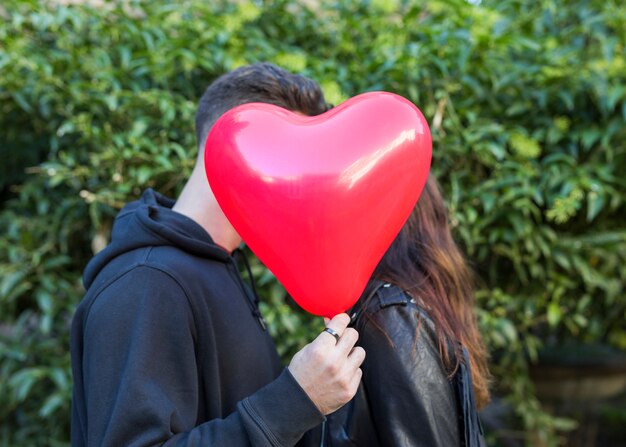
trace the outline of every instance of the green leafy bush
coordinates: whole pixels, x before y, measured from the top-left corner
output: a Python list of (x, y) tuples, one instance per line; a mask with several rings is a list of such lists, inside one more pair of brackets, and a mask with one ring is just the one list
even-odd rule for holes
[[(79, 275), (90, 256), (107, 242), (116, 210), (150, 186), (175, 197), (193, 164), (195, 153), (193, 122), (195, 103), (211, 79), (244, 63), (267, 60), (318, 79), (333, 104), (364, 91), (388, 89), (416, 102), (430, 122), (434, 139), (434, 169), (444, 186), (454, 230), (479, 275), (478, 312), (483, 331), (492, 351), (496, 393), (506, 396), (515, 409), (529, 445), (539, 440), (554, 445), (556, 429), (567, 428), (567, 422), (548, 416), (534, 396), (527, 368), (542, 347), (566, 340), (606, 343), (626, 349), (626, 229), (626, 125), (626, 10), (618, 0), (486, 1), (444, 0), (420, 2), (386, 0), (303, 2), (205, 2), (200, 0), (78, 4), (38, 0), (6, 0), (0, 8), (0, 254), (0, 445), (68, 445), (71, 386), (67, 333), (73, 309), (83, 293)], [(284, 291), (262, 266), (252, 263), (267, 303), (263, 309), (285, 359), (315, 335), (321, 324), (284, 302)]]

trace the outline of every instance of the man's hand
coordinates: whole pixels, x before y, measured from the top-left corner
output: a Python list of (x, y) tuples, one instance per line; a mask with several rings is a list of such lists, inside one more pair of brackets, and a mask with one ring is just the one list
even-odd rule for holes
[(288, 367), (291, 373), (323, 415), (330, 414), (344, 405), (355, 395), (362, 376), (361, 365), (365, 357), (365, 351), (360, 347), (354, 347), (359, 335), (355, 329), (347, 327), (350, 322), (350, 317), (344, 313), (336, 316), (328, 322), (327, 327), (333, 331), (339, 336), (339, 341), (330, 333), (324, 331), (311, 343), (295, 354)]

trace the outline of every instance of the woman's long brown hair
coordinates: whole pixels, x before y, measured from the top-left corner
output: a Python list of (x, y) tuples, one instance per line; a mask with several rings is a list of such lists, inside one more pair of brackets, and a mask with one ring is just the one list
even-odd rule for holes
[[(373, 277), (396, 285), (404, 290), (424, 306), (435, 327), (442, 360), (450, 372), (455, 371), (463, 357), (463, 346), (468, 352), (477, 406), (481, 408), (489, 402), (489, 372), (487, 364), (487, 351), (481, 337), (474, 312), (473, 283), (471, 273), (461, 252), (451, 234), (446, 207), (435, 178), (430, 174), (419, 200), (411, 215), (377, 267)], [(455, 352), (449, 352), (449, 347), (453, 348)]]

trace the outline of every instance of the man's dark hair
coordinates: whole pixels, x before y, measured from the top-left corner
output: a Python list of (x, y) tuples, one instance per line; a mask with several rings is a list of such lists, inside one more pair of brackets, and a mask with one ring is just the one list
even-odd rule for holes
[(293, 74), (270, 63), (258, 63), (252, 65), (241, 67), (223, 75), (214, 81), (205, 91), (199, 102), (195, 123), (198, 146), (202, 146), (212, 126), (221, 115), (232, 108), (239, 105), (252, 102), (259, 102), (272, 104), (311, 116), (320, 114), (331, 108), (325, 101), (320, 87), (315, 81), (300, 75)]

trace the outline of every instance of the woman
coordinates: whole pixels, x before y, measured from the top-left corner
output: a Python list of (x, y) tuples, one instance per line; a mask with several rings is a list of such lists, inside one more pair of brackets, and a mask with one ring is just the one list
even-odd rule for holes
[(325, 424), (320, 445), (329, 446), (481, 446), (484, 442), (476, 411), (489, 401), (487, 353), (479, 332), (474, 314), (471, 275), (460, 251), (454, 242), (450, 231), (446, 209), (436, 181), (431, 174), (417, 205), (401, 231), (379, 264), (365, 293), (353, 310), (354, 324), (360, 335), (359, 343), (366, 351), (361, 388), (353, 400), (329, 418)]

